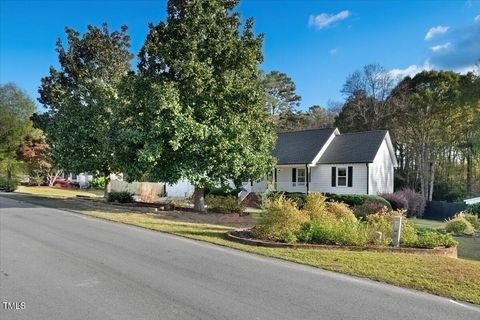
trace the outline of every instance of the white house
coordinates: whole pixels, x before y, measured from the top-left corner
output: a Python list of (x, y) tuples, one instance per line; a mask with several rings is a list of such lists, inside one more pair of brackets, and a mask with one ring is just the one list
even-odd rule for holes
[(371, 194), (390, 193), (394, 191), (394, 169), (397, 165), (394, 149), (388, 131), (380, 130), (345, 134), (341, 134), (337, 128), (330, 128), (326, 129), (316, 129), (279, 133), (274, 155), (277, 159), (277, 165), (273, 173), (267, 178), (267, 182), (260, 182), (243, 185), (248, 190), (243, 193), (264, 191), (270, 184), (270, 190), (307, 193), (312, 192), (343, 194)]

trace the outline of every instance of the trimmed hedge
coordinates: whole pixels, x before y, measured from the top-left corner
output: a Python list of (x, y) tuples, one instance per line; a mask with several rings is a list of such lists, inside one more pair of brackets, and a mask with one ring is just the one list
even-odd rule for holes
[[(393, 209), (388, 201), (383, 198), (379, 196), (373, 195), (342, 195), (336, 194), (326, 193), (322, 194), (327, 198), (327, 202), (340, 202), (346, 204), (351, 207), (362, 205), (366, 203), (380, 204), (380, 205), (384, 206), (389, 210)], [(267, 195), (267, 198), (273, 199), (277, 198), (282, 195), (287, 199), (292, 200), (296, 204), (299, 209), (302, 209), (305, 205), (307, 194), (303, 193), (295, 192), (274, 192)]]
[(107, 200), (109, 202), (129, 203), (135, 202), (134, 201), (133, 194), (129, 192), (125, 191), (121, 191), (123, 192), (112, 192), (108, 193)]

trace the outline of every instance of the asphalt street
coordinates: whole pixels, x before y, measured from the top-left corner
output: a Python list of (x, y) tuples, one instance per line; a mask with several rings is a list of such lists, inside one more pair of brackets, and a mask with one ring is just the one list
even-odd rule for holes
[(227, 319), (231, 320), (270, 319), (390, 319), (432, 319), (437, 320), (452, 319), (480, 320), (480, 309), (475, 306), (427, 294), (274, 259), (270, 259), (217, 246), (116, 223), (104, 221), (64, 211), (36, 206), (0, 196), (0, 319), (19, 319), (51, 320), (60, 319), (127, 319)]

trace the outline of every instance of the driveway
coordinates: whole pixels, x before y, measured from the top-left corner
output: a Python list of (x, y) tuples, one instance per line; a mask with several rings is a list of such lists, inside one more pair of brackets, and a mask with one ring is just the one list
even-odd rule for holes
[[(474, 306), (414, 291), (282, 261), (267, 258), (125, 225), (100, 220), (59, 210), (36, 206), (0, 197), (0, 277), (1, 319), (128, 319), (311, 319), (436, 319), (480, 319), (480, 309)], [(16, 302), (17, 310), (5, 310), (4, 302)]]

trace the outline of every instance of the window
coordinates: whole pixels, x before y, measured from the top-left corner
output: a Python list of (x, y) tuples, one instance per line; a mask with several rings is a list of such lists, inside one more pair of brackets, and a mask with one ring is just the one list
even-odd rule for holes
[(297, 182), (299, 186), (303, 186), (305, 185), (306, 177), (306, 173), (304, 168), (298, 168), (297, 171)]
[(337, 170), (337, 186), (347, 186), (347, 168), (343, 167), (339, 167)]

